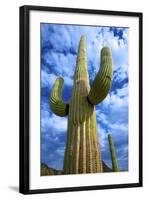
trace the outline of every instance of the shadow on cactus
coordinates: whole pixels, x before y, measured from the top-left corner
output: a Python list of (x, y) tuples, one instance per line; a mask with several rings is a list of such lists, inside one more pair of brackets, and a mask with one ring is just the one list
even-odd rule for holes
[(61, 117), (68, 116), (68, 121), (67, 140), (64, 158), (63, 174), (93, 173), (101, 173), (107, 171), (118, 171), (118, 166), (115, 153), (114, 146), (112, 140), (111, 135), (108, 137), (110, 146), (111, 157), (113, 165), (113, 169), (109, 169), (106, 165), (102, 160), (100, 145), (98, 139), (98, 135), (97, 124), (96, 119), (95, 106), (102, 102), (106, 97), (111, 87), (113, 71), (112, 58), (110, 50), (108, 47), (103, 47), (101, 51), (100, 68), (90, 89), (88, 70), (87, 71), (86, 48), (85, 36), (82, 36), (79, 45), (75, 71), (74, 76), (74, 82), (71, 99), (69, 104), (66, 104), (62, 99), (62, 91), (64, 80), (62, 77), (58, 77), (55, 82), (51, 92), (50, 99), (50, 105), (52, 112)]

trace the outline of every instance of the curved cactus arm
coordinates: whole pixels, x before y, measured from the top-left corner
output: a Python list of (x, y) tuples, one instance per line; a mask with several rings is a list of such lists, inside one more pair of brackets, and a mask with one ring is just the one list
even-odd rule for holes
[(112, 62), (112, 58), (110, 50), (108, 47), (103, 47), (101, 51), (101, 55), (100, 68), (98, 74), (96, 76), (90, 91), (88, 97), (87, 97), (90, 103), (94, 105), (99, 104), (107, 95), (110, 89), (112, 81), (113, 67)]
[(68, 115), (69, 108), (69, 104), (65, 104), (67, 103), (63, 102), (62, 97), (62, 90), (64, 82), (64, 79), (60, 77), (58, 78), (57, 78), (53, 86), (53, 88), (51, 92), (50, 99), (50, 105), (52, 112), (53, 112), (57, 115), (62, 117)]
[(117, 157), (116, 159), (116, 154), (113, 142), (111, 134), (109, 134), (108, 136), (110, 151), (111, 155), (112, 165), (113, 172), (118, 172), (119, 171), (118, 166)]

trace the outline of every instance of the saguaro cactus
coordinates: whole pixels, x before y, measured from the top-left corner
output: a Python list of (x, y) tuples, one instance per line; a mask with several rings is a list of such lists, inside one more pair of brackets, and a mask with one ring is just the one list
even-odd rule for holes
[(113, 172), (118, 172), (119, 171), (118, 167), (118, 163), (116, 158), (116, 154), (113, 142), (111, 134), (109, 134), (108, 136), (110, 151), (111, 155), (112, 165)]
[(69, 105), (62, 101), (62, 94), (63, 80), (62, 78), (58, 78), (55, 83), (52, 90), (50, 98), (50, 106), (53, 112), (59, 116), (63, 116), (68, 115), (68, 120), (67, 141), (64, 159), (64, 173), (67, 174), (84, 173), (103, 172), (102, 162), (99, 142), (98, 141), (97, 129), (96, 120), (95, 105), (100, 103), (107, 95), (111, 86), (112, 78), (112, 60), (110, 51), (108, 47), (104, 47), (101, 52), (101, 58), (100, 69), (90, 90), (89, 78), (87, 68), (86, 52), (85, 41), (85, 36), (82, 36), (79, 44), (78, 53), (75, 72), (74, 77), (74, 82), (72, 94), (71, 99)]

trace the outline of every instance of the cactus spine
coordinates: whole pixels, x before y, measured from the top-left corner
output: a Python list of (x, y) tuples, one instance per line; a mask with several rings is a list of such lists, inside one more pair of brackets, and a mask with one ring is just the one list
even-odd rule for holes
[(110, 151), (111, 155), (112, 165), (113, 172), (118, 172), (119, 171), (118, 167), (118, 163), (116, 158), (116, 154), (113, 142), (111, 134), (109, 134), (108, 136)]
[(62, 78), (57, 79), (52, 90), (50, 98), (50, 106), (53, 112), (59, 116), (63, 116), (68, 115), (68, 122), (67, 141), (64, 159), (64, 174), (88, 173), (99, 172), (103, 172), (102, 162), (99, 142), (98, 141), (97, 129), (96, 120), (95, 105), (101, 102), (105, 98), (109, 91), (111, 85), (112, 73), (112, 63), (110, 51), (107, 47), (104, 47), (101, 52), (101, 63), (99, 72), (96, 77), (90, 90), (89, 78), (87, 68), (86, 51), (85, 40), (85, 36), (82, 36), (79, 44), (78, 53), (75, 72), (74, 77), (74, 82), (71, 100), (68, 106), (66, 103), (61, 100), (61, 91), (63, 86), (63, 82)]

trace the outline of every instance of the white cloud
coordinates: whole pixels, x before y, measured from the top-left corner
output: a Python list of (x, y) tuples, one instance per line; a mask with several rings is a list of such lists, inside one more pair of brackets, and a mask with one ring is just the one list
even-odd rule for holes
[(63, 76), (64, 80), (64, 84), (68, 86), (72, 86), (73, 85), (73, 81), (70, 77), (66, 76)]
[(49, 131), (53, 130), (51, 129), (55, 130), (56, 134), (59, 134), (61, 132), (67, 131), (67, 121), (66, 117), (60, 117), (54, 114), (50, 114), (48, 111), (44, 110), (42, 110), (41, 113), (41, 130), (44, 132), (51, 130)]
[(126, 79), (127, 77), (128, 79), (128, 65), (126, 64), (121, 65), (123, 64), (119, 65), (119, 66), (115, 72), (113, 76), (113, 79), (115, 82), (118, 81), (120, 82)]
[(112, 135), (115, 135), (115, 137), (120, 136), (120, 137), (123, 136), (124, 138), (125, 134), (127, 137), (128, 133), (128, 125), (123, 123), (124, 124), (120, 123), (117, 122), (113, 124), (109, 124), (108, 129), (109, 127), (109, 131), (111, 131)]
[(56, 75), (47, 73), (45, 70), (41, 70), (41, 87), (44, 88), (42, 87), (47, 87), (51, 88), (55, 82), (55, 81), (57, 78), (57, 76)]
[(117, 97), (125, 97), (125, 99), (128, 95), (128, 84), (124, 84), (122, 88), (116, 90), (117, 95), (119, 96)]
[(107, 95), (106, 99), (104, 100), (102, 104), (103, 106), (111, 108), (111, 110), (116, 108), (120, 109), (124, 109), (123, 108), (128, 106), (128, 84), (125, 84), (122, 88), (118, 89), (115, 89), (117, 90), (111, 92), (111, 93)]
[(103, 124), (108, 124), (109, 123), (107, 119), (107, 117), (103, 112), (102, 113), (100, 109), (99, 111), (97, 107), (96, 114), (97, 121), (102, 123)]
[(108, 132), (105, 132), (107, 131), (103, 128), (102, 127), (100, 123), (99, 123), (97, 127), (98, 127), (98, 137), (99, 141), (102, 151), (105, 151), (107, 149), (107, 145), (106, 145), (108, 141)]
[(58, 149), (57, 147), (56, 152), (58, 155), (63, 157), (64, 155), (65, 147), (64, 146), (59, 148)]
[[(53, 66), (55, 71), (62, 76), (72, 77), (74, 73), (76, 61), (76, 55), (69, 53), (70, 48), (73, 48), (77, 53), (78, 45), (79, 41), (82, 34), (86, 35), (87, 61), (88, 59), (88, 70), (92, 72), (90, 74), (92, 81), (98, 71), (100, 63), (100, 51), (103, 46), (109, 46), (111, 49), (113, 57), (114, 70), (119, 70), (117, 74), (116, 73), (117, 80), (122, 78), (122, 80), (126, 77), (128, 61), (128, 47), (127, 42), (124, 41), (128, 39), (128, 31), (122, 28), (124, 40), (119, 38), (118, 36), (114, 36), (113, 30), (111, 32), (109, 27), (97, 27), (81, 26), (83, 27), (77, 26), (58, 26), (54, 25), (52, 30), (56, 33), (51, 35), (51, 40), (48, 41), (53, 42), (53, 46), (55, 50), (54, 52), (50, 51), (43, 54), (43, 57), (50, 66)], [(46, 44), (48, 39), (47, 34), (48, 29), (46, 25), (43, 31), (45, 32)], [(67, 50), (69, 54), (65, 55), (56, 51), (57, 50)]]
[[(56, 80), (59, 76), (54, 75), (56, 74), (46, 72), (45, 70), (41, 70), (41, 85), (42, 89), (44, 87), (52, 88), (52, 87)], [(73, 84), (73, 81), (70, 77), (66, 76), (62, 76), (62, 77), (64, 80), (64, 84), (70, 86), (74, 85)]]

